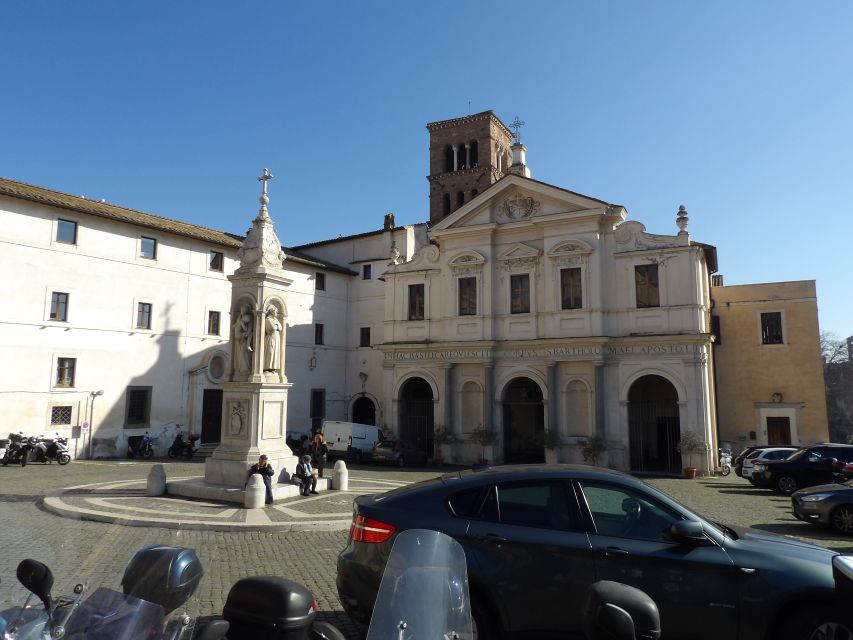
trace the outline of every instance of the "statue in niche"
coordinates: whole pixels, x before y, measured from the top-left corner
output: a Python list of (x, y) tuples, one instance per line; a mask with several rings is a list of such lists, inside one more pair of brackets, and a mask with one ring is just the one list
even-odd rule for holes
[(249, 303), (244, 303), (234, 323), (234, 337), (235, 341), (234, 352), (234, 367), (235, 373), (247, 374), (251, 372), (252, 368), (253, 315)]
[(266, 314), (265, 323), (265, 346), (264, 371), (278, 371), (281, 366), (281, 360), (280, 356), (281, 348), (281, 335), (283, 327), (278, 318), (278, 312), (276, 307), (270, 307)]
[(229, 423), (229, 433), (233, 436), (240, 436), (243, 432), (246, 420), (245, 410), (240, 402), (232, 402)]

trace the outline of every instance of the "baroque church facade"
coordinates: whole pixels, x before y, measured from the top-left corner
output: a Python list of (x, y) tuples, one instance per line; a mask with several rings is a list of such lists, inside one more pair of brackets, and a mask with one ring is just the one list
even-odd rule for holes
[[(686, 210), (673, 215), (671, 234), (649, 233), (624, 207), (534, 180), (526, 164), (526, 148), (491, 111), (430, 124), (429, 224), (397, 226), (389, 213), (380, 230), (284, 249), (288, 285), (283, 300), (285, 374), (291, 387), (287, 411), (288, 430), (308, 433), (328, 418), (376, 424), (444, 462), (583, 462), (583, 445), (596, 436), (607, 443), (598, 463), (634, 472), (679, 473), (683, 464), (677, 445), (684, 432), (693, 431), (709, 446), (700, 468), (713, 468), (716, 448), (723, 440), (734, 446), (762, 437), (743, 423), (718, 430), (713, 318), (712, 276), (717, 269), (715, 248), (692, 240)], [(127, 436), (149, 431), (166, 447), (175, 427), (201, 433), (203, 443), (216, 442), (223, 420), (220, 384), (232, 379), (238, 362), (233, 334), (245, 309), (230, 309), (230, 282), (243, 238), (9, 180), (0, 180), (0, 213), (4, 220), (4, 262), (25, 266), (27, 282), (7, 282), (8, 298), (22, 301), (0, 316), (0, 335), (7, 364), (0, 373), (0, 404), (26, 432), (68, 431), (75, 439), (76, 455), (122, 455)], [(799, 443), (826, 439), (817, 399), (798, 401), (817, 417), (793, 430)], [(741, 399), (757, 406), (763, 399)]]

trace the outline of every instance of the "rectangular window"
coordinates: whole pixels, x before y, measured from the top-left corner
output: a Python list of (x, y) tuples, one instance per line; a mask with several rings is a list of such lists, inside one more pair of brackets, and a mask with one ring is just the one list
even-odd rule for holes
[(658, 264), (650, 264), (648, 265), (635, 265), (635, 271), (636, 303), (637, 308), (660, 307), (658, 268)]
[(579, 309), (583, 307), (582, 300), (581, 268), (566, 268), (560, 270), (561, 283), (561, 307), (563, 310), (570, 309)]
[(315, 290), (320, 291), (326, 291), (326, 277), (324, 273), (318, 272), (315, 275)]
[(51, 320), (62, 321), (67, 321), (67, 315), (69, 295), (68, 293), (56, 292), (52, 292), (51, 302), (50, 317)]
[(372, 277), (372, 265), (368, 264), (362, 265), (362, 280), (370, 280)]
[(56, 381), (55, 386), (62, 387), (73, 387), (75, 380), (76, 358), (65, 358), (61, 357), (57, 359)]
[(325, 416), (325, 389), (312, 389), (310, 399), (310, 416), (312, 433), (315, 433), (321, 429), (322, 423)]
[(517, 275), (512, 275), (510, 284), (511, 288), (511, 297), (510, 312), (513, 314), (526, 313), (530, 313), (530, 288), (529, 283), (530, 281), (529, 274), (519, 274)]
[(371, 332), (370, 327), (360, 327), (360, 347), (371, 347)]
[(77, 222), (72, 221), (59, 218), (57, 222), (56, 242), (76, 245), (77, 241)]
[(209, 267), (210, 271), (222, 272), (224, 267), (224, 257), (222, 252), (211, 250), (209, 253)]
[(781, 312), (770, 312), (766, 313), (761, 313), (761, 330), (762, 344), (766, 345), (773, 344), (783, 344), (782, 321), (782, 316)]
[(219, 311), (209, 311), (208, 318), (208, 322), (207, 333), (210, 335), (220, 335), (220, 318), (221, 316)]
[(138, 304), (137, 315), (136, 328), (141, 329), (151, 329), (152, 304), (140, 302)]
[(424, 284), (413, 284), (408, 287), (409, 292), (408, 309), (408, 320), (424, 320)]
[(157, 247), (157, 243), (156, 239), (142, 236), (140, 240), (140, 257), (148, 259), (156, 259)]
[(151, 387), (128, 387), (127, 394), (126, 426), (136, 428), (148, 425), (149, 420), (151, 396)]
[(324, 324), (319, 323), (315, 323), (315, 345), (324, 345)]
[(51, 409), (51, 425), (70, 425), (72, 417), (72, 406), (53, 406)]
[(459, 316), (477, 315), (477, 277), (463, 277), (458, 279), (459, 299)]

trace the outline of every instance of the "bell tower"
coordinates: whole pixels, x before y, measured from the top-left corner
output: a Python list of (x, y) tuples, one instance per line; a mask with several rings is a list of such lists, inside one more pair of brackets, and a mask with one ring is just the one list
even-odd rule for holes
[(490, 110), (459, 118), (431, 123), (426, 126), (430, 134), (430, 174), (427, 178), (430, 184), (430, 224), (435, 224), (460, 207), (508, 173), (511, 162), (511, 150), (513, 134), (493, 112)]

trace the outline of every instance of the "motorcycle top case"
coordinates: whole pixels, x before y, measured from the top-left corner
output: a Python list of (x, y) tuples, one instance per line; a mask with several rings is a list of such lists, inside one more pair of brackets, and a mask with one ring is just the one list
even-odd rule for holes
[(124, 593), (160, 605), (169, 613), (187, 601), (195, 591), (203, 576), (203, 567), (194, 549), (161, 545), (151, 545), (139, 549), (131, 559), (126, 568), (121, 582)]
[(242, 640), (262, 638), (279, 640), (304, 638), (316, 614), (311, 593), (307, 588), (296, 582), (275, 576), (254, 576), (241, 579), (233, 585), (228, 595), (223, 611), (223, 616), (230, 624), (228, 635), (229, 640)]

